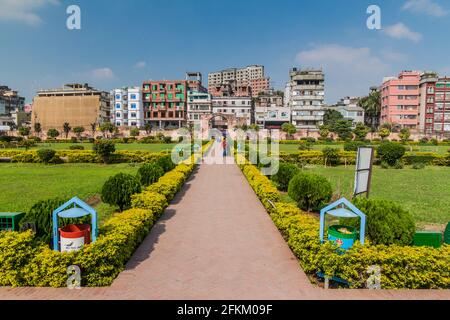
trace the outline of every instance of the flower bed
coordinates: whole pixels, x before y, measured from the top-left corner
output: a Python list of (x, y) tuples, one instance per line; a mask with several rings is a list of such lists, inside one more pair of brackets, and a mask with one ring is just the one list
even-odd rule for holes
[(402, 288), (418, 289), (450, 288), (450, 245), (444, 245), (438, 249), (427, 247), (416, 247), (393, 245), (389, 246), (381, 245), (371, 245), (367, 242), (364, 247), (357, 242), (351, 249), (342, 254), (337, 251), (336, 245), (331, 242), (321, 244), (319, 240), (319, 221), (316, 217), (303, 212), (294, 205), (281, 202), (277, 190), (268, 178), (262, 175), (257, 168), (245, 162), (239, 166), (255, 192), (270, 215), (273, 221), (282, 234), (290, 248), (299, 260), (301, 266), (306, 273), (313, 275), (320, 272), (330, 277), (339, 277), (349, 282), (351, 288), (364, 288), (370, 274), (366, 272), (369, 266), (376, 265), (381, 268), (381, 285), (383, 289)]
[[(181, 188), (194, 169), (198, 159), (193, 155), (189, 162), (181, 163), (163, 176), (154, 184), (145, 189), (142, 193), (134, 195), (132, 199), (132, 208), (116, 215), (107, 221), (99, 230), (99, 236), (96, 242), (85, 246), (81, 251), (66, 253), (51, 250), (48, 245), (35, 243), (34, 235), (30, 231), (24, 232), (0, 232), (0, 286), (15, 286), (62, 287), (66, 286), (67, 276), (67, 268), (72, 265), (80, 266), (83, 286), (109, 286), (121, 271), (134, 252), (150, 231), (155, 221), (159, 218), (170, 201)], [(204, 151), (209, 148), (210, 144), (203, 146)]]

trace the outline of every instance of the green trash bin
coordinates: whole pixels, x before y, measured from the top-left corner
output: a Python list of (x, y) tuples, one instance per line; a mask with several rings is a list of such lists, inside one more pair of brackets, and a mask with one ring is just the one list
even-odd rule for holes
[(0, 213), (0, 231), (19, 231), (19, 223), (25, 214), (26, 213), (17, 212), (19, 213), (12, 213), (9, 212), (5, 213)]
[(450, 222), (449, 222), (446, 227), (444, 234), (444, 243), (450, 245)]

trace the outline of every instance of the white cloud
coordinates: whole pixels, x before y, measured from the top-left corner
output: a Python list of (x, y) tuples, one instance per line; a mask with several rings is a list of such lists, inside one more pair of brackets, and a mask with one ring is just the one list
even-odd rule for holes
[(369, 47), (352, 47), (335, 44), (323, 44), (321, 45), (314, 45), (312, 49), (302, 51), (296, 55), (296, 61), (303, 68), (313, 67), (318, 68), (322, 67), (325, 73), (326, 97), (327, 103), (334, 103), (339, 99), (345, 96), (360, 96), (368, 94), (370, 86), (381, 84), (381, 79), (387, 74), (391, 73), (390, 67), (381, 59), (374, 54)]
[(148, 64), (144, 61), (140, 61), (135, 64), (135, 68), (141, 69), (146, 67), (147, 65)]
[(59, 4), (59, 0), (0, 0), (0, 21), (10, 21), (22, 23), (33, 26), (39, 25), (42, 21), (41, 17), (35, 11), (47, 5), (55, 5)]
[(400, 22), (400, 23), (395, 24), (384, 28), (383, 32), (387, 35), (393, 38), (400, 39), (407, 39), (417, 43), (418, 42), (422, 40), (422, 34), (413, 31), (408, 28), (407, 26)]
[(448, 11), (446, 10), (440, 5), (432, 0), (407, 0), (405, 4), (403, 5), (402, 9), (408, 11), (410, 11), (416, 13), (423, 13), (436, 17), (442, 17), (447, 15)]
[(100, 68), (92, 70), (89, 73), (89, 75), (92, 79), (102, 81), (111, 80), (115, 78), (114, 71), (113, 73), (112, 69), (106, 67), (104, 68)]

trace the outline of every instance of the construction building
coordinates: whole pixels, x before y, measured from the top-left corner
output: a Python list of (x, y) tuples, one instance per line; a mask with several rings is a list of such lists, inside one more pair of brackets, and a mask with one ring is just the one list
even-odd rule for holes
[(32, 125), (39, 122), (44, 133), (49, 129), (53, 128), (62, 131), (65, 122), (69, 123), (72, 128), (80, 126), (87, 130), (93, 123), (100, 125), (111, 120), (110, 98), (109, 93), (97, 90), (91, 87), (87, 84), (67, 84), (60, 88), (45, 90), (39, 90), (33, 101), (32, 115), (31, 117)]

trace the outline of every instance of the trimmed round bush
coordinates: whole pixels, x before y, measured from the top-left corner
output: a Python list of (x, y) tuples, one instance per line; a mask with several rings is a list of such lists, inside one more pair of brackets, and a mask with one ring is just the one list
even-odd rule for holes
[(112, 141), (103, 139), (99, 140), (95, 140), (93, 147), (93, 151), (102, 158), (104, 163), (109, 163), (112, 155), (115, 151), (115, 145)]
[(296, 165), (288, 163), (280, 163), (278, 172), (270, 178), (276, 183), (278, 189), (282, 191), (287, 191), (288, 189), (289, 183), (292, 178), (301, 171), (299, 169)]
[(164, 171), (162, 167), (156, 163), (151, 162), (153, 163), (147, 163), (141, 166), (138, 171), (137, 176), (137, 178), (140, 182), (142, 186), (148, 186), (158, 181), (159, 178), (164, 175)]
[(359, 146), (360, 147), (364, 146), (367, 144), (363, 141), (349, 141), (351, 142), (346, 142), (344, 145), (344, 151), (357, 151)]
[(339, 150), (340, 149), (327, 147), (322, 150), (325, 162), (325, 165), (329, 165), (334, 166), (339, 165), (340, 161)]
[(171, 158), (171, 155), (167, 155), (167, 156), (160, 157), (156, 162), (162, 169), (163, 167), (164, 172), (166, 172), (170, 171), (175, 168), (175, 164), (173, 162)]
[(43, 163), (47, 164), (55, 160), (56, 151), (52, 149), (38, 149), (37, 152), (37, 154), (39, 158)]
[(382, 162), (386, 162), (387, 164), (391, 166), (395, 166), (398, 161), (402, 158), (406, 151), (405, 147), (402, 145), (398, 143), (392, 142), (384, 142), (380, 144), (381, 145), (377, 148), (377, 152), (378, 156)]
[(85, 149), (84, 146), (80, 145), (72, 145), (68, 148), (71, 150), (83, 150)]
[[(376, 245), (379, 244), (389, 245), (393, 244), (402, 245), (411, 245), (415, 231), (415, 223), (411, 214), (396, 203), (388, 200), (370, 199), (359, 197), (353, 200), (354, 205), (366, 215), (366, 236), (368, 236), (372, 243)], [(359, 219), (341, 219), (341, 223), (359, 228)]]
[(288, 193), (291, 198), (296, 201), (299, 208), (309, 211), (314, 210), (316, 211), (320, 209), (329, 202), (332, 196), (332, 188), (330, 182), (324, 177), (320, 175), (301, 172), (294, 176), (291, 180), (288, 187)]
[(107, 180), (103, 186), (101, 194), (102, 201), (111, 205), (115, 205), (119, 207), (121, 211), (130, 206), (131, 204), (131, 195), (141, 192), (141, 186), (139, 182), (135, 176), (128, 174), (120, 173), (111, 177)]

